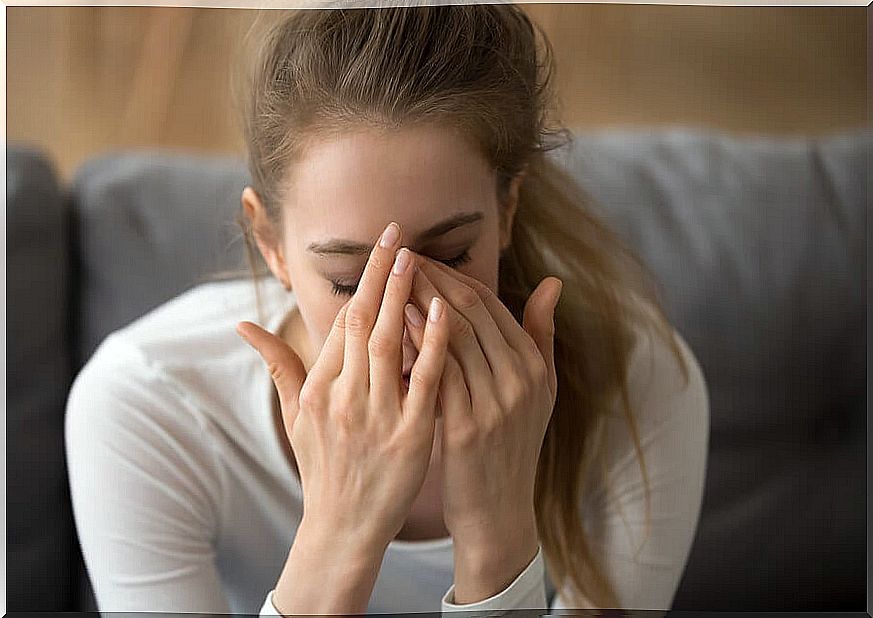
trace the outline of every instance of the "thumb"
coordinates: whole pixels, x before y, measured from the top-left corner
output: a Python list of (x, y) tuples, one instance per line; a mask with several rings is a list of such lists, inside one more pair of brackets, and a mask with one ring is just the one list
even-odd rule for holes
[(278, 392), (284, 424), (289, 430), (296, 419), (299, 406), (299, 392), (306, 378), (306, 371), (302, 362), (293, 349), (280, 338), (252, 322), (244, 321), (237, 325), (236, 331), (246, 342), (258, 352), (266, 364)]
[(554, 396), (557, 386), (554, 358), (554, 316), (555, 308), (560, 297), (563, 285), (561, 280), (555, 277), (548, 277), (543, 279), (528, 299), (525, 305), (523, 316), (523, 328), (532, 338), (536, 344), (546, 364), (548, 370), (550, 390)]

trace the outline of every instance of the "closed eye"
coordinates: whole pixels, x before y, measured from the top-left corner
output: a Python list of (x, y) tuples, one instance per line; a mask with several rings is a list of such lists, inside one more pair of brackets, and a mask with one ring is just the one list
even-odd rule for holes
[[(352, 296), (356, 292), (358, 283), (350, 284), (343, 284), (332, 280), (332, 293), (335, 295)], [(454, 268), (468, 262), (472, 259), (469, 254), (469, 250), (465, 250), (460, 254), (450, 259), (438, 260), (451, 268)]]

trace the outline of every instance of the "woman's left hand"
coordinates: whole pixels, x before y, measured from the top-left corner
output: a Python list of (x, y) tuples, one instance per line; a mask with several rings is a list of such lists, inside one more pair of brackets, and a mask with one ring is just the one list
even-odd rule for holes
[[(557, 381), (554, 362), (554, 309), (561, 292), (561, 280), (550, 276), (542, 281), (526, 302), (522, 326), (488, 286), (443, 264), (416, 254), (417, 265), (411, 298), (420, 309), (425, 309), (434, 295), (446, 301), (451, 333), (446, 362), (439, 388), (439, 399), (442, 412), (442, 457), (444, 520), (453, 538), (455, 557), (455, 604), (465, 604), (488, 598), (506, 588), (534, 558), (538, 549), (534, 503), (534, 488), (539, 454), (556, 399)], [(414, 345), (420, 346), (422, 330), (406, 320)]]

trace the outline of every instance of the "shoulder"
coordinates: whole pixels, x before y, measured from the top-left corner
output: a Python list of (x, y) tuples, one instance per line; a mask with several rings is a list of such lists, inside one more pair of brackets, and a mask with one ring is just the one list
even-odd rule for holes
[[(701, 485), (707, 459), (710, 418), (708, 390), (704, 374), (691, 347), (679, 331), (667, 322), (663, 332), (653, 327), (647, 319), (633, 323), (634, 343), (628, 358), (626, 381), (629, 411), (624, 406), (619, 394), (600, 425), (603, 432), (598, 442), (600, 455), (614, 482), (639, 483), (639, 446), (647, 467), (654, 467), (653, 472), (670, 470), (669, 474), (676, 478), (683, 477), (693, 485)], [(653, 305), (645, 301), (639, 301), (647, 316), (657, 318)]]
[[(665, 335), (643, 320), (634, 325), (635, 341), (628, 361), (627, 388), (631, 419), (619, 400), (602, 421), (603, 437), (598, 453), (603, 465), (592, 471), (592, 484), (581, 506), (584, 520), (594, 538), (623, 607), (669, 607), (685, 565), (699, 519), (705, 482), (709, 436), (709, 402), (705, 378), (693, 351), (683, 336), (669, 323)], [(644, 303), (643, 308), (649, 317), (657, 317), (652, 305)]]
[(208, 353), (211, 358), (226, 348), (217, 344), (238, 338), (235, 332), (235, 324), (241, 320), (260, 322), (262, 316), (269, 322), (288, 300), (287, 295), (278, 293), (282, 288), (272, 278), (259, 283), (260, 297), (256, 293), (255, 283), (249, 278), (204, 283), (190, 289), (152, 310), (125, 327), (111, 334), (108, 339), (117, 345), (119, 341), (137, 348), (154, 363), (169, 366), (178, 358), (194, 360), (193, 352)]
[(83, 368), (82, 373), (87, 374), (98, 370), (124, 367), (133, 373), (118, 373), (117, 378), (134, 375), (139, 370), (162, 374), (165, 379), (180, 381), (198, 371), (215, 371), (219, 366), (236, 363), (241, 353), (247, 359), (246, 348), (235, 329), (238, 322), (244, 320), (260, 323), (266, 328), (274, 327), (293, 303), (293, 295), (289, 295), (273, 280), (261, 281), (258, 295), (254, 283), (250, 278), (206, 283), (194, 287), (157, 307), (126, 326), (113, 332), (106, 337)]
[[(154, 435), (202, 431), (209, 414), (221, 414), (234, 409), (234, 396), (244, 399), (238, 385), (245, 382), (245, 369), (256, 370), (258, 360), (234, 331), (240, 319), (261, 322), (252, 281), (246, 279), (202, 284), (174, 298), (106, 337), (75, 378), (67, 400), (67, 426), (72, 436), (86, 443), (96, 439), (93, 430), (102, 427), (114, 441), (119, 437), (111, 433), (117, 426), (136, 427)], [(278, 295), (274, 283), (264, 281), (261, 288), (261, 313), (268, 324), (277, 321), (288, 302), (287, 294)]]
[[(650, 320), (636, 321), (633, 326), (634, 344), (628, 360), (627, 385), (631, 406), (641, 411), (637, 419), (644, 424), (661, 424), (682, 418), (689, 422), (696, 421), (708, 426), (709, 408), (708, 389), (704, 373), (691, 347), (681, 333), (670, 322), (662, 322), (664, 329), (656, 329)], [(652, 304), (644, 300), (638, 300), (642, 313), (656, 323), (660, 319)]]

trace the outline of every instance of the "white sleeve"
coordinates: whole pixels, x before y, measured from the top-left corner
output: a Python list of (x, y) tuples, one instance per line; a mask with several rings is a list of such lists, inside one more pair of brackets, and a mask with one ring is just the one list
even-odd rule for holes
[(530, 609), (545, 609), (547, 605), (545, 590), (545, 572), (541, 545), (534, 558), (529, 564), (506, 589), (493, 596), (478, 602), (467, 604), (454, 604), (454, 584), (450, 587), (442, 599), (441, 604), (441, 612), (464, 611), (465, 615), (480, 616), (499, 616), (505, 614), (507, 610)]
[[(541, 546), (535, 557), (520, 575), (503, 591), (492, 597), (472, 604), (458, 605), (453, 603), (454, 584), (452, 585), (443, 597), (441, 603), (442, 612), (464, 611), (466, 616), (494, 616), (503, 615), (504, 611), (495, 611), (503, 608), (514, 609), (543, 609), (547, 607), (544, 580), (545, 573)], [(259, 612), (259, 616), (272, 616), (281, 615), (272, 602), (273, 591), (270, 590)]]
[[(585, 499), (583, 507), (589, 539), (615, 589), (622, 609), (669, 610), (683, 572), (696, 530), (703, 494), (709, 435), (709, 401), (705, 379), (694, 355), (682, 337), (674, 331), (689, 370), (689, 382), (687, 386), (671, 348), (659, 337), (643, 336), (632, 357), (628, 375), (631, 405), (634, 412), (648, 475), (651, 503), (651, 526), (646, 538), (644, 482), (631, 436), (624, 418), (617, 415), (608, 420), (604, 453), (607, 469), (608, 486), (597, 485)], [(553, 609), (574, 609), (558, 590), (552, 604)]]
[(65, 424), (67, 458), (74, 515), (86, 565), (100, 612), (167, 612), (230, 613), (215, 565), (212, 539), (217, 530), (220, 487), (217, 468), (202, 419), (187, 402), (185, 395), (172, 387), (159, 370), (150, 365), (134, 347), (111, 335), (77, 376), (68, 399)]
[(273, 590), (271, 590), (268, 594), (259, 612), (259, 616), (280, 616), (282, 615), (276, 608), (273, 604), (272, 600)]

